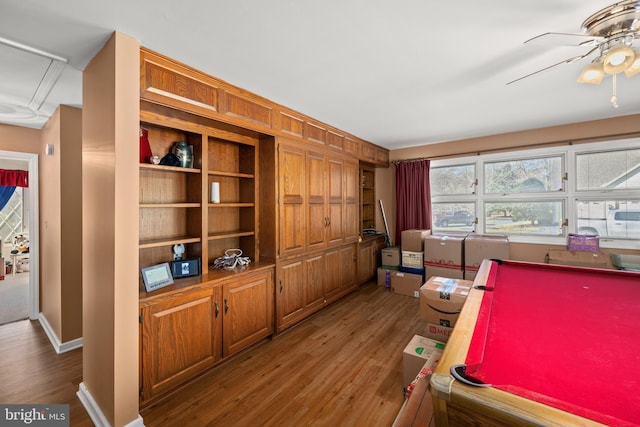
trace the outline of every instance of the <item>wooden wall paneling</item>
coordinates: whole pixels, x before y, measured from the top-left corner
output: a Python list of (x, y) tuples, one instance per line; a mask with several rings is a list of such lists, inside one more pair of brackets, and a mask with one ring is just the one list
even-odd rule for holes
[(363, 141), (360, 145), (360, 157), (365, 161), (371, 163), (375, 163), (376, 161), (376, 153), (375, 146), (372, 144), (364, 142)]
[(251, 99), (237, 95), (229, 91), (225, 91), (224, 102), (224, 108), (221, 112), (229, 116), (242, 119), (268, 128), (272, 128), (272, 107), (265, 105)]
[(378, 147), (376, 147), (376, 165), (380, 167), (388, 167), (389, 165), (389, 151), (385, 149)]
[(141, 48), (141, 58), (140, 81), (141, 98), (163, 103), (168, 103), (189, 111), (206, 113), (218, 111), (218, 103), (220, 95), (218, 86), (215, 80), (186, 67), (181, 66), (165, 57)]
[(340, 134), (337, 133), (331, 130), (328, 130), (326, 136), (327, 146), (342, 151), (343, 149), (344, 141), (344, 137)]
[(281, 111), (279, 112), (280, 124), (280, 129), (283, 133), (302, 139), (304, 138), (304, 119), (295, 116), (286, 112)]
[(345, 137), (343, 141), (343, 150), (345, 154), (349, 154), (356, 158), (359, 158), (360, 154), (360, 145), (359, 141)]
[(141, 102), (149, 102), (180, 109), (187, 113), (194, 113), (204, 118), (214, 119), (226, 124), (275, 136), (283, 135), (297, 139), (325, 145), (373, 164), (388, 166), (388, 151), (353, 136), (347, 136), (329, 126), (247, 91), (144, 48), (141, 48)]
[(305, 136), (308, 141), (322, 144), (326, 144), (327, 132), (326, 128), (322, 125), (314, 122), (306, 121), (305, 124)]

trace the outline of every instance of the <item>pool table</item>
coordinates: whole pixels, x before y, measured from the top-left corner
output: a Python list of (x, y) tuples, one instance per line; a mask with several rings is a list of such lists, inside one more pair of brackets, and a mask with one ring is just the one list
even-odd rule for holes
[(595, 426), (599, 425), (640, 426), (640, 273), (513, 261), (484, 260), (439, 363), (430, 381), (434, 410), (434, 419), (437, 426), (485, 425), (490, 426)]

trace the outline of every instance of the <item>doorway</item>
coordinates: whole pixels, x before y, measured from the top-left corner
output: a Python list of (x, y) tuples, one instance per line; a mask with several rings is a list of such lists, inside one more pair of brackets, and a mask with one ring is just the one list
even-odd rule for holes
[[(4, 311), (5, 315), (0, 321), (1, 324), (24, 319), (26, 314), (30, 320), (38, 320), (39, 310), (39, 243), (38, 168), (38, 155), (34, 154), (5, 151), (0, 151), (0, 169), (28, 170), (29, 186), (19, 190), (20, 206), (17, 207), (14, 194), (14, 204), (8, 208), (10, 214), (20, 216), (21, 224), (13, 224), (7, 227), (2, 243), (2, 255), (5, 261), (11, 263), (11, 269), (1, 266), (5, 270), (5, 280), (0, 281), (0, 306), (4, 303), (12, 309)], [(14, 248), (15, 236), (22, 236), (29, 241), (26, 254), (23, 240), (19, 249)]]

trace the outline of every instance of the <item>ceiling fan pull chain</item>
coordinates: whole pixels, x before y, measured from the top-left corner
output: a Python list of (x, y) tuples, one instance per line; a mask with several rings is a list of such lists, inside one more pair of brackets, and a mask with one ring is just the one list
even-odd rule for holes
[(613, 94), (610, 100), (613, 109), (614, 108), (618, 108), (617, 97), (616, 95), (617, 91), (617, 82), (616, 78), (617, 74), (613, 74), (612, 76), (613, 86)]

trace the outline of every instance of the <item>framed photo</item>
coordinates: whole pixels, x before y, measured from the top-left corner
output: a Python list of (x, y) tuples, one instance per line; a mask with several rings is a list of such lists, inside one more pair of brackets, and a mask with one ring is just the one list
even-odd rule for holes
[(171, 262), (171, 273), (174, 278), (179, 278), (184, 277), (195, 276), (200, 275), (200, 258), (177, 260)]
[(146, 267), (141, 269), (141, 272), (145, 286), (146, 291), (149, 292), (174, 283), (172, 275), (168, 263), (162, 263), (154, 266)]

